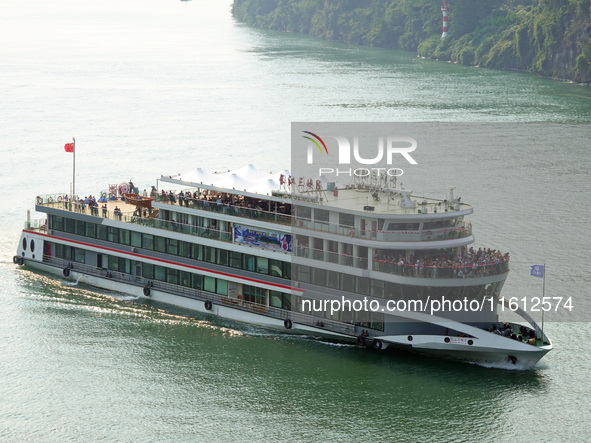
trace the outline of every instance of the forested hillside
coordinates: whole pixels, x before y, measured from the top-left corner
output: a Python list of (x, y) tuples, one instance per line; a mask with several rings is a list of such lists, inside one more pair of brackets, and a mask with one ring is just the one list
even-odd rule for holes
[(284, 31), (304, 33), (327, 39), (371, 46), (376, 46), (414, 51), (423, 56), (492, 68), (526, 71), (541, 75), (591, 84), (591, 0), (449, 0), (449, 30), (447, 38), (441, 39), (442, 23), (441, 0), (234, 0), (232, 11), (237, 19), (251, 25)]

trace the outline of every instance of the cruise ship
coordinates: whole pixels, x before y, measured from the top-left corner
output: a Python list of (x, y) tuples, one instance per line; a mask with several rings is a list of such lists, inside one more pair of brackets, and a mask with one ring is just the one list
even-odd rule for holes
[[(376, 349), (399, 348), (442, 357), (483, 363), (534, 366), (552, 347), (551, 341), (527, 312), (509, 304), (500, 294), (509, 271), (509, 254), (494, 250), (475, 247), (471, 223), (466, 219), (474, 210), (450, 189), (446, 199), (416, 198), (411, 191), (396, 187), (395, 180), (362, 180), (340, 187), (324, 179), (311, 180), (295, 179), (288, 170), (269, 175), (249, 165), (234, 171), (212, 174), (199, 168), (180, 175), (160, 176), (151, 192), (136, 190), (131, 182), (112, 185), (95, 197), (73, 197), (63, 193), (36, 196), (35, 210), (44, 216), (34, 220), (28, 214), (14, 263), (82, 283), (241, 322)], [(502, 314), (511, 311), (513, 321), (501, 321)]]

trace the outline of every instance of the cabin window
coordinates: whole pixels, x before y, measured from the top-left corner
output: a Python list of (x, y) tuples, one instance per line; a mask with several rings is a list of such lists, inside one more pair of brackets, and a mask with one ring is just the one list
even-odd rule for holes
[(142, 234), (142, 246), (144, 249), (153, 250), (154, 248), (154, 236), (150, 234)]
[(316, 208), (314, 210), (314, 220), (320, 222), (329, 222), (329, 212), (330, 211)]
[(310, 283), (310, 268), (307, 266), (296, 265), (297, 275), (297, 279), (302, 282), (305, 283)]
[(65, 232), (72, 233), (76, 232), (75, 231), (75, 223), (73, 219), (67, 218), (65, 220), (64, 226), (65, 224)]
[(205, 291), (212, 292), (216, 292), (216, 279), (212, 277), (206, 276), (204, 276), (203, 279), (204, 280), (203, 284), (203, 288)]
[(162, 281), (166, 281), (166, 270), (164, 267), (157, 265), (155, 265), (154, 274), (154, 278), (157, 280)]
[(216, 253), (215, 248), (207, 246), (204, 246), (203, 249), (204, 261), (211, 263), (215, 263), (216, 259)]
[(401, 286), (398, 284), (389, 282), (385, 284), (385, 294), (386, 298), (393, 299), (397, 299), (401, 298)]
[(73, 258), (75, 262), (81, 263), (85, 263), (85, 250), (80, 248), (73, 248), (74, 250), (74, 256)]
[(85, 228), (86, 223), (85, 222), (80, 220), (76, 220), (75, 225), (75, 233), (78, 235), (85, 236), (86, 229)]
[(224, 266), (228, 266), (229, 262), (228, 251), (226, 250), (220, 249), (216, 249), (217, 251), (217, 263)]
[(170, 238), (166, 240), (167, 244), (166, 251), (169, 254), (174, 255), (178, 255), (178, 240)]
[(86, 237), (92, 238), (96, 238), (96, 225), (97, 224), (93, 223), (88, 222), (90, 223), (86, 223), (85, 232)]
[(340, 289), (345, 291), (352, 292), (352, 289), (355, 288), (355, 276), (354, 276), (350, 274), (342, 274), (341, 285)]
[(286, 294), (278, 291), (274, 291), (270, 290), (269, 293), (269, 304), (274, 307), (287, 310), (291, 310), (291, 294)]
[(216, 287), (216, 293), (222, 295), (227, 295), (228, 293), (228, 283), (226, 280), (220, 279), (215, 279), (217, 280)]
[(64, 229), (64, 221), (63, 217), (59, 216), (52, 216), (52, 220), (53, 220), (51, 228), (58, 231), (63, 231)]
[(277, 260), (272, 260), (272, 258), (269, 262), (270, 267), (271, 271), (271, 275), (277, 277), (283, 277), (283, 265), (281, 261)]
[(174, 284), (178, 284), (178, 270), (174, 269), (167, 269), (166, 281), (169, 283)]
[(327, 271), (328, 277), (327, 282), (327, 286), (331, 288), (335, 288), (335, 289), (339, 288), (339, 279), (340, 273), (332, 271)]
[(392, 222), (388, 224), (388, 231), (415, 231), (419, 229), (419, 223), (392, 223)]
[(107, 226), (101, 225), (97, 225), (97, 238), (101, 240), (105, 240), (105, 242), (108, 238), (108, 235)]
[(190, 258), (191, 256), (191, 244), (187, 242), (181, 241), (180, 241), (178, 245), (178, 255), (179, 255), (186, 258)]
[(255, 269), (255, 257), (251, 255), (245, 254), (243, 256), (243, 269), (250, 271), (254, 271)]
[(156, 236), (154, 240), (154, 250), (158, 252), (166, 253), (166, 239), (163, 237)]
[(118, 257), (112, 256), (108, 256), (108, 269), (112, 271), (118, 271), (119, 269), (119, 262)]
[(268, 274), (269, 272), (269, 261), (267, 258), (261, 257), (257, 257), (256, 260), (256, 272), (264, 274)]
[(107, 229), (108, 235), (108, 241), (110, 242), (119, 243), (119, 229), (114, 227), (110, 227), (110, 225)]
[(424, 222), (423, 227), (424, 230), (435, 229), (440, 228), (451, 227), (455, 225), (455, 219), (451, 219), (446, 219), (428, 222)]
[(238, 269), (242, 267), (242, 254), (238, 252), (232, 251), (230, 251), (230, 266), (234, 268), (238, 268)]
[(149, 279), (154, 279), (154, 266), (153, 264), (143, 263), (142, 266), (142, 274), (144, 278)]
[(357, 280), (357, 292), (363, 295), (369, 295), (369, 278), (365, 277), (358, 277)]
[(380, 280), (371, 279), (370, 281), (371, 285), (371, 295), (374, 297), (384, 298), (384, 292), (385, 282)]
[(202, 260), (202, 245), (197, 244), (193, 244), (192, 247), (192, 258), (196, 260)]
[(179, 271), (179, 284), (186, 287), (190, 287), (191, 285), (191, 275), (189, 272), (185, 271)]
[(131, 231), (131, 246), (141, 248), (142, 246), (142, 234), (138, 232)]
[(119, 241), (121, 244), (130, 245), (131, 238), (130, 231), (125, 229), (120, 229), (119, 234)]
[(195, 289), (199, 289), (198, 290), (202, 289), (203, 285), (203, 276), (199, 274), (192, 274), (192, 282), (191, 286)]
[(296, 210), (297, 218), (308, 219), (306, 220), (311, 220), (311, 213), (312, 211), (310, 207), (298, 206), (297, 205)]
[(243, 285), (243, 296), (245, 301), (253, 303), (261, 304), (266, 305), (266, 291), (265, 289), (248, 285)]
[(339, 224), (344, 226), (353, 227), (355, 226), (355, 218), (353, 214), (339, 213)]
[(324, 269), (314, 268), (312, 270), (313, 275), (313, 279), (312, 283), (316, 285), (324, 286), (327, 284), (325, 283), (326, 277), (326, 272)]

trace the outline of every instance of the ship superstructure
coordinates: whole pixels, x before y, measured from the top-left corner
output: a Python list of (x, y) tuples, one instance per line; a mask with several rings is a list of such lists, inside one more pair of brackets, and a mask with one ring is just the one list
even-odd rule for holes
[(474, 210), (455, 195), (452, 187), (446, 199), (415, 198), (410, 191), (397, 188), (395, 182), (371, 183), (357, 182), (339, 189), (322, 179), (307, 183), (293, 180), (288, 171), (268, 175), (249, 165), (238, 170), (214, 175), (198, 168), (185, 174), (161, 177), (148, 198), (127, 187), (121, 193), (115, 188), (100, 195), (97, 203), (63, 194), (37, 196), (35, 210), (45, 214), (45, 219), (27, 221), (14, 262), (99, 287), (248, 323), (384, 349), (391, 345), (454, 358), (478, 361), (535, 364), (553, 345), (526, 312), (518, 312), (529, 325), (499, 322), (498, 310), (505, 302), (500, 294), (509, 270), (509, 255), (500, 251), (473, 247), (472, 226), (466, 219)]

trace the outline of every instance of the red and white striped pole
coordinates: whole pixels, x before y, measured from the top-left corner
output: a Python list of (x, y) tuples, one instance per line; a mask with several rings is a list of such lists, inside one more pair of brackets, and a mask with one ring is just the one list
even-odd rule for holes
[(447, 0), (444, 0), (444, 4), (441, 8), (441, 9), (443, 16), (443, 30), (442, 34), (441, 39), (445, 38), (447, 36), (448, 26), (448, 12), (450, 9), (447, 5)]

